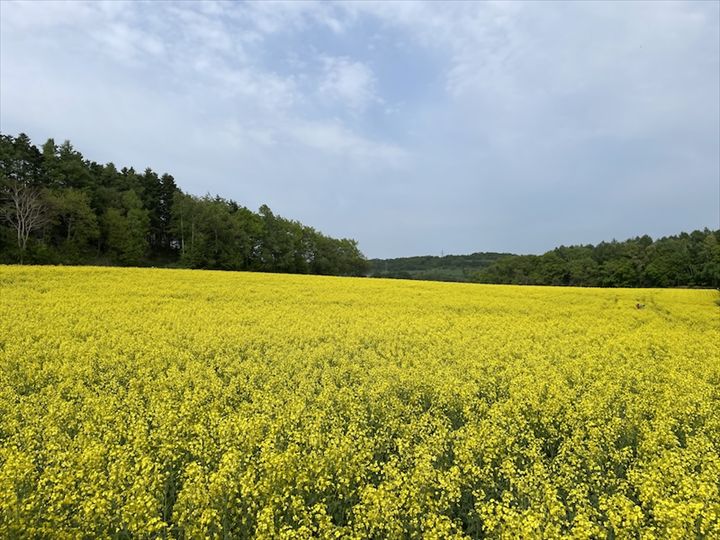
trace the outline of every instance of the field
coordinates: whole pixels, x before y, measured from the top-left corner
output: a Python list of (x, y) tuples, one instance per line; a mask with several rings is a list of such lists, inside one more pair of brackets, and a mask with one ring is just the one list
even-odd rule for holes
[(720, 312), (715, 291), (543, 288), (180, 270), (36, 267), (0, 267), (0, 537), (225, 538), (559, 538), (699, 538), (720, 536)]

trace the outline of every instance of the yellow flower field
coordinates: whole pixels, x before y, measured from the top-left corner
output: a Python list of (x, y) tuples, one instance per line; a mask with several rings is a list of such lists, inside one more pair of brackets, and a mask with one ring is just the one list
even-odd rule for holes
[(36, 267), (0, 267), (0, 537), (52, 538), (560, 538), (716, 538), (720, 536), (720, 312), (716, 291), (543, 288), (180, 270)]

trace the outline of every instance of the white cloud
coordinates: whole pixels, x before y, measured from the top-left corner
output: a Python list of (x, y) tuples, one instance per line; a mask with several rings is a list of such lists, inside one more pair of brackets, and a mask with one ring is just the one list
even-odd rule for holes
[(257, 2), (246, 2), (240, 7), (228, 2), (223, 3), (224, 15), (240, 23), (253, 31), (257, 39), (261, 39), (277, 34), (304, 30), (314, 23), (328, 28), (335, 33), (342, 33), (346, 26), (338, 15), (344, 11), (341, 5), (319, 0), (313, 0), (297, 1), (289, 0), (287, 1)]
[(153, 35), (122, 22), (106, 24), (102, 29), (91, 34), (95, 41), (95, 45), (103, 48), (114, 60), (124, 63), (139, 65), (147, 65), (150, 56), (161, 62), (166, 52), (164, 42)]
[[(191, 192), (213, 191), (252, 204), (263, 202), (332, 234), (335, 229), (358, 238), (369, 255), (398, 255), (431, 250), (423, 235), (436, 238), (446, 252), (483, 249), (538, 250), (560, 242), (583, 241), (570, 218), (582, 216), (584, 230), (595, 230), (593, 240), (626, 234), (678, 232), (664, 228), (669, 215), (694, 226), (717, 214), (718, 3), (496, 2), (246, 2), (0, 2), (0, 119), (3, 132), (27, 131), (39, 144), (44, 137), (70, 138), (88, 158), (169, 171)], [(639, 208), (633, 221), (604, 234), (607, 213), (620, 204), (603, 190), (607, 182), (626, 199), (624, 208)], [(543, 220), (551, 212), (564, 217), (572, 207), (571, 217), (550, 227)], [(334, 211), (337, 200), (353, 200), (344, 211)], [(480, 244), (479, 231), (495, 243)], [(370, 207), (374, 224), (366, 225)]]
[(354, 111), (362, 111), (371, 105), (381, 101), (376, 92), (376, 78), (371, 68), (362, 62), (354, 61), (346, 57), (330, 57), (326, 56), (322, 58), (323, 68), (323, 76), (319, 86), (319, 92), (322, 97), (337, 102)]
[(294, 141), (323, 152), (343, 157), (348, 157), (358, 162), (362, 162), (371, 167), (400, 167), (407, 163), (408, 157), (407, 152), (398, 146), (385, 143), (376, 142), (358, 135), (347, 128), (337, 121), (300, 121), (288, 126), (288, 132)]

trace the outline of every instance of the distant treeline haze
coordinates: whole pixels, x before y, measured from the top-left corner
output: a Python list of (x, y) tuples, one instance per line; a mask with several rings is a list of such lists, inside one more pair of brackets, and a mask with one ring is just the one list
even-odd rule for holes
[(112, 163), (102, 165), (84, 158), (68, 141), (58, 145), (50, 138), (39, 150), (24, 133), (16, 137), (0, 134), (0, 263), (149, 265), (215, 269), (385, 277), (450, 281), (515, 284), (627, 287), (720, 287), (720, 231), (702, 230), (653, 240), (648, 236), (584, 246), (560, 247), (539, 256), (502, 253), (476, 253), (468, 255), (429, 256), (367, 261), (353, 239), (333, 239), (304, 224), (277, 216), (264, 204), (256, 213), (234, 201), (215, 196), (200, 197), (184, 193), (169, 174), (159, 175), (148, 167), (142, 174), (129, 167), (118, 170)]
[(159, 175), (149, 168), (140, 173), (131, 168), (118, 169), (111, 163), (103, 165), (88, 160), (67, 141), (57, 146), (52, 138), (38, 150), (24, 133), (16, 137), (0, 134), (0, 185), (2, 189), (0, 224), (0, 263), (149, 265), (215, 269), (346, 275), (366, 275), (369, 266), (354, 240), (331, 238), (306, 225), (277, 216), (265, 204), (256, 213), (231, 200), (209, 196), (199, 197), (184, 193), (169, 174)]

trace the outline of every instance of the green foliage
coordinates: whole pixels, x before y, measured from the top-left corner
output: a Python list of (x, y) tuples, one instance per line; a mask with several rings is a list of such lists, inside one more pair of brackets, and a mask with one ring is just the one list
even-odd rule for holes
[(210, 196), (198, 197), (183, 193), (169, 174), (159, 175), (148, 167), (141, 175), (132, 168), (117, 169), (113, 163), (103, 165), (86, 160), (67, 140), (59, 146), (50, 138), (39, 151), (23, 133), (16, 137), (0, 134), (0, 179), (31, 191), (44, 211), (23, 248), (19, 246), (8, 220), (0, 223), (0, 262), (13, 263), (24, 257), (32, 263), (149, 265), (232, 270), (253, 270), (275, 272), (362, 275), (367, 274), (367, 263), (354, 240), (330, 238), (300, 223), (277, 216), (264, 204), (257, 213), (231, 200)]
[(73, 188), (62, 190), (45, 191), (45, 197), (51, 216), (51, 225), (46, 232), (45, 239), (45, 244), (56, 247), (58, 253), (62, 255), (61, 260), (66, 263), (81, 262), (91, 249), (90, 243), (98, 238), (100, 232), (97, 217), (90, 205), (90, 198), (86, 192)]
[(473, 275), (475, 281), (487, 283), (619, 287), (720, 287), (720, 247), (718, 241), (720, 231), (705, 230), (660, 238), (654, 242), (648, 235), (620, 242), (604, 242), (597, 245), (561, 247), (539, 256), (531, 255), (516, 255), (503, 258)]
[(44, 159), (37, 148), (32, 145), (30, 140), (25, 134), (21, 134), (16, 138), (6, 135), (0, 134), (0, 180), (4, 183), (17, 181), (21, 184), (36, 187), (44, 182), (46, 178), (42, 164)]
[(180, 259), (183, 265), (192, 268), (209, 268), (231, 270), (248, 270), (291, 273), (306, 273), (336, 275), (363, 275), (367, 272), (366, 262), (355, 241), (347, 239), (333, 239), (297, 222), (276, 215), (264, 204), (257, 214), (234, 202), (217, 197), (198, 197), (177, 193), (174, 200), (171, 220), (173, 233), (179, 239)]
[(70, 188), (81, 189), (90, 187), (93, 182), (93, 177), (81, 153), (74, 149), (70, 141), (66, 141), (59, 146), (55, 145), (54, 140), (50, 139), (42, 146), (43, 166), (45, 170), (49, 187), (57, 189), (66, 189)]
[(654, 240), (647, 235), (622, 242), (603, 242), (597, 245), (563, 246), (540, 255), (515, 255), (496, 253), (476, 253), (469, 255), (436, 257), (430, 256), (371, 260), (370, 276), (441, 281), (459, 281), (504, 284), (607, 287), (720, 287), (720, 232), (705, 229)]

